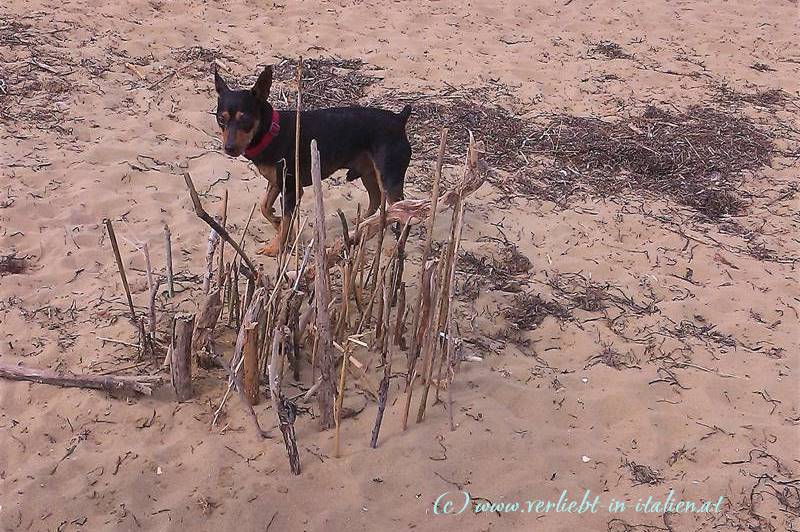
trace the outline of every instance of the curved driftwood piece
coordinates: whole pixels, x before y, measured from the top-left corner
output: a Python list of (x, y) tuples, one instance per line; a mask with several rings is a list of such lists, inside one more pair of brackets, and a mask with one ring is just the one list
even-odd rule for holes
[(64, 387), (73, 387), (103, 390), (110, 392), (117, 392), (136, 393), (146, 395), (151, 395), (153, 386), (161, 383), (162, 379), (158, 376), (121, 376), (74, 374), (60, 374), (50, 370), (26, 367), (24, 366), (0, 363), (0, 377), (11, 380), (27, 381)]

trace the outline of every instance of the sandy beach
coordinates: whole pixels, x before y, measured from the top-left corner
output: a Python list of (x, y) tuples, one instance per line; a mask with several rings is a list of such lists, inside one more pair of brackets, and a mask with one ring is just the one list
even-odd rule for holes
[[(443, 177), (445, 189), (460, 180), (469, 130), (483, 143), (490, 172), (484, 185), (467, 199), (453, 310), (461, 363), (451, 386), (455, 430), (451, 432), (444, 401), (428, 407), (424, 421), (402, 430), (403, 378), (392, 378), (378, 448), (369, 448), (377, 404), (351, 381), (344, 403), (357, 414), (342, 422), (342, 457), (333, 455), (333, 431), (320, 432), (315, 403), (301, 404), (295, 427), (303, 474), (291, 475), (275, 414), (267, 398), (254, 411), (275, 437), (259, 442), (237, 398), (227, 402), (215, 427), (211, 422), (228, 384), (225, 370), (194, 368), (194, 398), (180, 404), (167, 384), (145, 397), (0, 379), (0, 527), (4, 530), (484, 530), (606, 531), (796, 530), (800, 527), (799, 250), (800, 27), (797, 1), (752, 2), (452, 1), (207, 2), (203, 1), (62, 2), (9, 0), (0, 11), (0, 363), (95, 375), (165, 374), (138, 354), (138, 342), (103, 219), (113, 220), (137, 312), (146, 310), (149, 295), (141, 244), (147, 242), (156, 274), (165, 274), (164, 225), (171, 229), (176, 295), (158, 289), (158, 339), (167, 346), (175, 313), (198, 311), (209, 230), (193, 211), (182, 174), (189, 172), (208, 211), (217, 214), (228, 191), (228, 229), (237, 239), (266, 183), (250, 162), (223, 154), (215, 121), (214, 63), (235, 86), (250, 87), (265, 64), (277, 64), (271, 101), (280, 109), (295, 108), (294, 61), (306, 59), (306, 106), (377, 105), (395, 111), (410, 103), (409, 134), (414, 152), (406, 183), (407, 198), (429, 198), (441, 126), (450, 127)], [(322, 184), (329, 234), (340, 232), (337, 208), (352, 222), (369, 200), (360, 182), (347, 183), (342, 172)], [(423, 229), (413, 228), (408, 246), (408, 298), (417, 297)], [(273, 238), (273, 227), (257, 211), (243, 240), (249, 252)], [(224, 313), (215, 334), (221, 354), (231, 355), (236, 334)], [(299, 382), (289, 382), (287, 395), (300, 395), (312, 384), (307, 365)], [(433, 239), (443, 243), (450, 227), (450, 212), (437, 218)], [(681, 501), (708, 502), (705, 512), (665, 505)], [(407, 354), (393, 348), (394, 371), (402, 377)], [(373, 364), (365, 378), (376, 387), (384, 371)], [(266, 273), (274, 276), (276, 260), (257, 256)], [(300, 209), (311, 217), (314, 199), (309, 189)]]

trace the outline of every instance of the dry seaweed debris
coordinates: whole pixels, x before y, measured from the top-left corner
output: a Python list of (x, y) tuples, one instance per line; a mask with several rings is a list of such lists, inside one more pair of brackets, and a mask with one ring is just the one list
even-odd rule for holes
[(640, 484), (655, 485), (660, 484), (664, 479), (658, 471), (646, 465), (641, 465), (625, 459), (623, 461), (623, 467), (626, 467), (630, 472), (634, 485), (642, 485)]
[(449, 151), (446, 160), (447, 164), (456, 164), (462, 160), (464, 155), (462, 146), (466, 145), (470, 131), (479, 132), (486, 147), (486, 161), (494, 168), (512, 171), (527, 163), (521, 153), (525, 146), (525, 142), (532, 130), (528, 123), (502, 107), (480, 103), (461, 95), (456, 95), (444, 101), (418, 101), (412, 104), (413, 112), (408, 125), (409, 135), (416, 152), (431, 156), (436, 153), (438, 142), (437, 132), (444, 128), (448, 128), (450, 132), (448, 140), (456, 149)]
[[(356, 58), (346, 59), (332, 57), (307, 59), (303, 61), (302, 77), (303, 109), (315, 109), (332, 106), (357, 104), (364, 96), (367, 88), (380, 79), (364, 72), (366, 65), (361, 59)], [(277, 99), (294, 108), (296, 99), (296, 90), (295, 81), (297, 66), (297, 59), (283, 58), (274, 68), (275, 79), (286, 83)]]
[(615, 306), (621, 310), (643, 315), (650, 315), (659, 311), (657, 299), (651, 295), (647, 301), (638, 302), (631, 296), (627, 294), (620, 288), (607, 283), (599, 283), (590, 279), (578, 272), (560, 273), (556, 272), (548, 279), (547, 283), (552, 289), (556, 296), (569, 300), (568, 309), (577, 308), (589, 312), (601, 311), (610, 305)]
[(206, 48), (201, 46), (192, 46), (172, 50), (171, 54), (174, 60), (180, 65), (179, 70), (183, 71), (186, 76), (196, 79), (207, 79), (212, 76), (211, 72), (212, 64), (217, 60), (221, 60), (232, 61), (232, 58), (219, 50)]
[(551, 157), (571, 171), (574, 177), (602, 196), (616, 194), (629, 190), (664, 195), (692, 208), (708, 219), (716, 220), (724, 216), (740, 213), (745, 204), (736, 192), (743, 172), (770, 164), (774, 145), (769, 135), (744, 116), (707, 107), (693, 106), (683, 113), (648, 107), (642, 115), (613, 122), (592, 118), (557, 116), (546, 125), (531, 143), (540, 155)]
[[(683, 319), (680, 323), (675, 323), (672, 328), (662, 327), (662, 334), (684, 341), (689, 338), (694, 338), (702, 341), (707, 345), (710, 341), (721, 347), (736, 348), (738, 342), (734, 336), (722, 333), (716, 330), (716, 325), (710, 323), (700, 324)], [(695, 316), (696, 320), (700, 316)]]
[(0, 48), (4, 48), (4, 66), (0, 82), (0, 122), (14, 128), (64, 129), (61, 125), (64, 107), (61, 101), (64, 95), (77, 89), (75, 83), (65, 79), (75, 65), (71, 57), (65, 54), (61, 35), (66, 29), (54, 26), (52, 22), (42, 19), (41, 14), (17, 16), (0, 15)]
[(0, 276), (16, 274), (22, 274), (27, 271), (29, 266), (26, 258), (16, 256), (16, 254), (4, 255), (0, 255)]
[(749, 67), (757, 71), (762, 72), (775, 72), (776, 70), (767, 64), (760, 62), (755, 62)]
[(527, 279), (520, 278), (520, 275), (528, 272), (532, 266), (530, 259), (522, 253), (515, 245), (509, 243), (501, 245), (497, 252), (489, 256), (481, 255), (468, 251), (463, 252), (458, 259), (457, 272), (461, 275), (466, 276), (458, 290), (460, 299), (470, 301), (476, 299), (481, 288), (488, 286), (490, 290), (497, 290), (505, 292), (520, 292)]
[(622, 47), (618, 44), (612, 41), (600, 41), (596, 43), (593, 43), (588, 52), (590, 56), (601, 55), (609, 59), (632, 59), (633, 56), (623, 51)]
[(503, 316), (507, 320), (518, 330), (527, 331), (535, 329), (542, 323), (547, 316), (552, 316), (560, 320), (564, 320), (570, 317), (569, 310), (556, 301), (546, 301), (540, 295), (531, 293), (522, 293), (514, 296), (511, 305), (507, 307), (503, 310)]
[(721, 103), (738, 106), (743, 103), (768, 108), (781, 108), (786, 106), (792, 99), (791, 95), (781, 89), (764, 89), (753, 92), (743, 92), (722, 84), (717, 87), (717, 98)]
[(610, 345), (605, 345), (603, 349), (600, 353), (589, 358), (584, 368), (587, 369), (598, 364), (603, 364), (617, 370), (621, 370), (624, 368), (639, 368), (637, 359), (631, 351), (624, 354), (620, 353)]

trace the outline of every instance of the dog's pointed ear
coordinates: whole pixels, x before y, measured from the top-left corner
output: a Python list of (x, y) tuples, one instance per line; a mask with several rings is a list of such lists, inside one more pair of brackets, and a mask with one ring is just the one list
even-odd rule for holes
[(265, 68), (259, 77), (252, 89), (252, 92), (259, 100), (264, 102), (268, 99), (272, 83), (273, 71), (271, 64)]
[(219, 74), (216, 64), (214, 66), (214, 75), (215, 87), (218, 94), (223, 94), (229, 90), (227, 85), (223, 78)]

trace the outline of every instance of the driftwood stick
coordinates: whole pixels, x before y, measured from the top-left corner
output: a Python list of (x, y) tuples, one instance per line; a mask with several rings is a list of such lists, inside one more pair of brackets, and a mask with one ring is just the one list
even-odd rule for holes
[(164, 229), (165, 240), (166, 258), (167, 282), (168, 294), (171, 299), (174, 295), (174, 288), (173, 265), (172, 256), (171, 237), (171, 233), (168, 225), (165, 224)]
[(348, 359), (349, 350), (346, 350), (342, 358), (342, 362), (335, 405), (335, 427), (334, 450), (334, 457), (339, 458), (340, 456), (340, 436), (341, 414), (343, 405)]
[(149, 325), (149, 330), (153, 344), (156, 339), (157, 330), (156, 317), (156, 304), (157, 292), (161, 282), (161, 278), (155, 279), (154, 277), (150, 258), (149, 249), (147, 243), (143, 243), (141, 249), (145, 259), (146, 273), (149, 291), (148, 317)]
[(447, 257), (447, 250), (445, 250), (434, 277), (438, 290), (435, 295), (435, 299), (430, 326), (422, 337), (423, 341), (422, 345), (423, 357), (422, 373), (423, 377), (422, 397), (420, 399), (416, 422), (420, 423), (424, 417), (430, 385), (433, 377), (433, 372), (440, 343), (440, 336), (444, 317), (443, 312), (443, 295), (445, 288), (443, 281), (445, 277), (445, 269)]
[(242, 325), (245, 331), (245, 339), (243, 351), (243, 381), (244, 395), (249, 405), (257, 405), (259, 402), (259, 379), (258, 364), (259, 360), (258, 337), (258, 330), (256, 321), (251, 323)]
[[(378, 393), (378, 408), (371, 436), (371, 448), (376, 448), (380, 429), (382, 422), (388, 397), (388, 393), (391, 371), (391, 359), (388, 355), (389, 345), (391, 341), (390, 338), (385, 338), (381, 347), (381, 360), (384, 370)], [(383, 286), (384, 314), (379, 318), (385, 325), (384, 329), (388, 335), (391, 310), (390, 293), (391, 288), (388, 286), (391, 282), (384, 281)], [(395, 269), (399, 266), (395, 261)]]
[[(230, 369), (228, 369), (229, 379), (226, 391), (212, 419), (212, 427), (216, 425), (217, 420), (230, 394), (231, 390), (235, 387), (239, 394), (249, 413), (252, 411), (252, 407), (246, 400), (244, 396), (243, 387), (241, 380), (238, 374), (242, 364), (242, 352), (244, 348), (245, 334), (245, 326), (243, 325), (258, 321), (257, 318), (263, 308), (265, 288), (259, 288), (254, 294), (252, 302), (242, 318), (242, 325), (239, 329), (233, 355), (231, 359)], [(261, 430), (254, 412), (250, 414), (254, 420), (259, 438), (264, 438), (269, 437), (267, 433)], [(228, 368), (227, 363), (222, 366)], [(220, 356), (217, 360), (222, 360)]]
[[(463, 201), (459, 201), (453, 212), (451, 227), (451, 231), (447, 250), (447, 254), (442, 276), (442, 296), (441, 314), (439, 330), (444, 336), (437, 345), (441, 344), (442, 350), (437, 371), (435, 397), (434, 404), (438, 404), (440, 400), (440, 391), (442, 379), (442, 368), (447, 357), (446, 353), (446, 341), (450, 316), (450, 306), (452, 303), (452, 296), (451, 291), (453, 287), (451, 283), (454, 279), (454, 271), (453, 267), (457, 257), (457, 250), (459, 246), (461, 225), (459, 221), (463, 222), (463, 212), (464, 206)], [(430, 384), (426, 382), (426, 387)]]
[(192, 347), (198, 366), (208, 369), (212, 366), (212, 360), (210, 356), (208, 348), (211, 342), (211, 336), (220, 316), (222, 307), (221, 290), (219, 287), (214, 287), (204, 299), (199, 308), (195, 322), (192, 340)]
[(231, 269), (231, 280), (228, 304), (228, 325), (233, 326), (238, 329), (239, 325), (239, 305), (240, 301), (239, 290), (239, 273), (238, 264), (235, 260)]
[(279, 326), (275, 331), (273, 342), (272, 356), (268, 367), (269, 371), (270, 394), (274, 410), (277, 414), (289, 461), (291, 473), (299, 475), (301, 471), (294, 427), (294, 422), (296, 418), (296, 409), (294, 404), (282, 395), (280, 384), (283, 356), (281, 352), (282, 338), (285, 333), (283, 326)]
[(153, 285), (150, 289), (149, 298), (149, 317), (151, 339), (155, 347), (157, 330), (156, 311), (156, 301), (158, 292), (161, 282), (161, 278), (156, 278)]
[(426, 232), (426, 238), (423, 249), (422, 262), (420, 277), (420, 286), (415, 307), (416, 310), (412, 327), (412, 344), (408, 359), (406, 382), (406, 402), (404, 410), (402, 426), (403, 430), (407, 429), (408, 414), (413, 390), (413, 382), (415, 375), (416, 365), (420, 352), (421, 346), (417, 339), (417, 333), (423, 313), (423, 299), (425, 295), (423, 288), (425, 284), (426, 266), (431, 251), (436, 211), (439, 197), (439, 193), (448, 129), (444, 128), (441, 133), (435, 173), (431, 198), (431, 214), (427, 221)]
[[(299, 221), (300, 217), (301, 186), (300, 171), (300, 156), (301, 144), (300, 139), (302, 100), (302, 80), (303, 60), (301, 55), (297, 63), (296, 80), (297, 85), (295, 137), (295, 171), (294, 175), (295, 193), (295, 206), (293, 210), (293, 218), (295, 219), (296, 239), (299, 240), (301, 229)], [(299, 248), (296, 248), (294, 255), (295, 257), (295, 271), (299, 270)]]
[(259, 288), (254, 293), (249, 305), (243, 314), (241, 322), (243, 322), (239, 329), (233, 355), (231, 362), (234, 373), (238, 373), (241, 368), (243, 351), (245, 343), (246, 333), (246, 326), (254, 322), (258, 322), (258, 317), (264, 308), (265, 292), (265, 288)]
[(212, 280), (214, 272), (214, 257), (215, 251), (220, 239), (218, 233), (212, 228), (209, 233), (206, 254), (206, 271), (203, 280), (203, 293), (208, 294), (210, 290)]
[[(260, 425), (256, 414), (253, 408), (246, 400), (239, 377), (234, 374), (230, 367), (220, 355), (212, 354), (218, 364), (225, 369), (231, 382), (235, 382), (239, 395), (241, 401), (248, 415), (252, 421), (258, 438), (260, 440), (271, 438), (271, 436), (268, 432), (263, 430)], [(216, 420), (222, 406), (220, 404), (220, 409), (216, 412), (212, 426), (216, 423)], [(226, 399), (231, 388), (229, 388), (225, 396)]]
[(297, 382), (300, 382), (301, 360), (301, 356), (300, 345), (301, 337), (299, 329), (300, 309), (302, 302), (302, 298), (297, 294), (292, 295), (296, 297), (289, 297), (288, 310), (288, 319), (287, 326), (291, 332), (289, 334), (291, 351), (291, 365), (293, 379)]
[[(380, 271), (383, 244), (385, 237), (385, 233), (387, 225), (386, 220), (386, 200), (385, 195), (383, 195), (379, 210), (380, 218), (380, 228), (378, 234), (378, 240), (371, 270), (368, 279), (371, 283), (370, 292), (374, 292), (374, 291), (378, 285), (378, 275)], [(379, 313), (379, 318), (383, 316)]]
[[(454, 251), (451, 261), (449, 275), (447, 316), (445, 329), (446, 333), (446, 344), (444, 358), (446, 358), (448, 366), (447, 391), (448, 392), (447, 403), (448, 416), (451, 431), (455, 430), (453, 410), (452, 387), (452, 382), (454, 378), (456, 362), (454, 352), (454, 343), (453, 338), (454, 332), (451, 327), (455, 279), (455, 274), (464, 222), (465, 203), (462, 198), (460, 205)], [(472, 142), (472, 135), (470, 132), (470, 139)], [(439, 389), (437, 385), (437, 397)]]
[(407, 313), (406, 304), (406, 283), (401, 280), (397, 298), (397, 311), (395, 324), (393, 333), (394, 341), (394, 345), (398, 346), (402, 351), (406, 349), (405, 335)]
[[(204, 221), (220, 236), (229, 243), (249, 268), (248, 277), (256, 277), (257, 269), (254, 264), (244, 252), (242, 248), (218, 222), (205, 211), (192, 181), (190, 174), (186, 171), (184, 178), (190, 193), (191, 198), (196, 215)], [(262, 282), (266, 283), (265, 278), (262, 276)]]
[[(449, 334), (449, 323), (451, 314), (452, 292), (454, 285), (454, 276), (463, 225), (464, 201), (464, 192), (467, 187), (467, 182), (477, 163), (477, 151), (471, 131), (462, 182), (454, 199), (450, 236), (442, 271), (437, 326), (433, 331), (437, 337), (431, 342), (430, 354), (431, 353), (430, 363), (417, 417), (417, 424), (423, 420), (427, 405), (427, 398), (432, 379), (432, 370), (440, 345), (442, 350), (437, 377), (436, 398), (438, 402), (442, 366), (447, 354), (445, 342)], [(439, 337), (442, 333), (445, 337), (444, 341)], [(448, 372), (450, 367), (448, 362)]]
[(315, 238), (316, 254), (315, 297), (318, 338), (318, 356), (315, 357), (320, 370), (321, 384), (317, 397), (320, 410), (320, 425), (323, 430), (332, 428), (334, 424), (333, 400), (335, 391), (334, 360), (329, 311), (330, 289), (326, 272), (326, 249), (325, 214), (322, 195), (320, 157), (316, 140), (311, 140), (311, 163), (315, 200), (315, 224), (316, 234)]
[(136, 393), (146, 395), (151, 395), (153, 386), (161, 383), (162, 379), (158, 376), (121, 376), (74, 374), (60, 374), (50, 370), (33, 368), (18, 365), (8, 364), (0, 362), (0, 377), (11, 380), (33, 382), (64, 387), (73, 387), (104, 390), (110, 392)]
[[(218, 273), (217, 286), (221, 288), (224, 281), (225, 272), (224, 267), (224, 251), (225, 243), (224, 241), (220, 243), (220, 247), (218, 263)], [(228, 199), (228, 190), (225, 189), (223, 198), (223, 202), (221, 216), (221, 227), (226, 228), (227, 221)]]
[(105, 219), (104, 221), (109, 235), (119, 272), (121, 277), (124, 289), (126, 294), (132, 321), (135, 323), (137, 321), (136, 314), (131, 295), (130, 289), (123, 264), (117, 240), (114, 231), (112, 223), (110, 219)]
[(136, 324), (139, 338), (139, 361), (144, 360), (150, 352), (150, 346), (149, 337), (146, 326), (145, 321), (146, 321), (144, 316), (140, 316)]
[(180, 314), (175, 317), (174, 323), (173, 338), (171, 350), (171, 360), (170, 369), (172, 385), (175, 390), (178, 401), (186, 401), (192, 397), (191, 368), (191, 352), (192, 334), (194, 326), (194, 314)]

